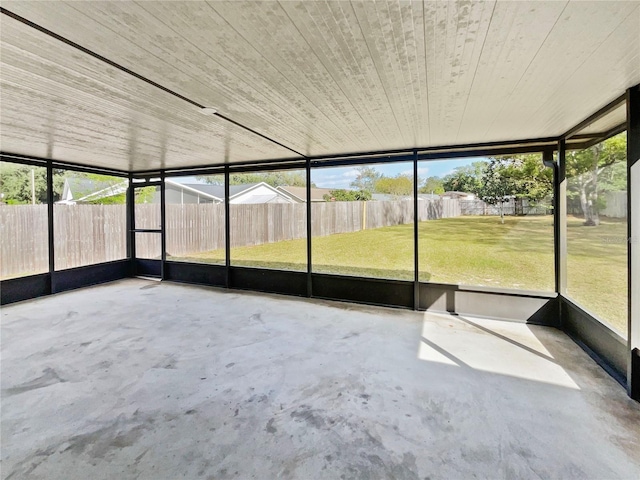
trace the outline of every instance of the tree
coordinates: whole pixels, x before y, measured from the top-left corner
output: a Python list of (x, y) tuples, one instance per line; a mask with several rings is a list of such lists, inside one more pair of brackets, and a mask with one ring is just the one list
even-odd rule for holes
[(437, 194), (441, 194), (445, 192), (443, 181), (444, 180), (436, 176), (432, 176), (425, 179), (422, 185), (419, 189), (419, 193), (430, 194), (428, 193)]
[(469, 165), (456, 167), (453, 172), (443, 177), (443, 187), (445, 191), (458, 191), (472, 193), (479, 196), (482, 185), (482, 178), (488, 162), (482, 161), (477, 161)]
[[(599, 194), (610, 189), (614, 189), (622, 184), (626, 170), (622, 174), (622, 167), (615, 168), (614, 165), (618, 164), (625, 165), (626, 159), (626, 133), (623, 132), (587, 149), (567, 152), (566, 156), (567, 176), (571, 178), (569, 185), (571, 196), (578, 196), (585, 221), (584, 226), (597, 226), (600, 222), (598, 210), (603, 206)], [(605, 170), (610, 170), (606, 176)]]
[(522, 155), (516, 155), (493, 157), (489, 157), (490, 162), (495, 161), (499, 162), (501, 166), (501, 174), (510, 179), (514, 182), (515, 190), (515, 197), (521, 199), (525, 198), (533, 202), (538, 203), (550, 198), (553, 194), (553, 169), (544, 166), (539, 154), (526, 154)]
[(355, 179), (351, 182), (350, 186), (355, 189), (362, 191), (374, 192), (376, 182), (382, 178), (382, 174), (375, 170), (375, 168), (367, 166), (361, 166), (356, 169), (358, 173)]
[[(238, 185), (258, 183), (263, 182), (273, 187), (284, 186), (293, 186), (304, 187), (306, 184), (306, 176), (304, 172), (298, 171), (278, 171), (274, 172), (237, 173), (230, 174), (229, 181), (230, 185)], [(224, 175), (219, 174), (217, 175), (196, 176), (196, 178), (209, 184), (224, 185)]]
[(395, 177), (389, 177), (383, 176), (374, 183), (374, 192), (379, 193), (400, 196), (412, 195), (413, 191), (413, 183), (412, 178), (406, 175), (399, 174)]
[(484, 171), (482, 178), (482, 185), (479, 191), (479, 197), (488, 204), (500, 206), (499, 207), (501, 221), (504, 225), (504, 203), (518, 194), (520, 186), (513, 175), (513, 170), (510, 166), (508, 160), (497, 158), (492, 158), (488, 163)]
[(337, 189), (333, 190), (323, 196), (324, 201), (367, 201), (371, 200), (372, 196), (369, 191), (361, 190), (360, 191), (341, 189)]
[[(32, 193), (32, 189), (34, 186), (36, 203), (47, 203), (47, 177), (46, 168), (7, 162), (0, 162), (0, 191), (3, 195), (2, 200), (8, 204), (29, 204), (33, 202)], [(54, 200), (59, 199), (64, 185), (64, 178), (62, 170), (54, 169), (53, 174)], [(32, 186), (32, 170), (34, 182)]]

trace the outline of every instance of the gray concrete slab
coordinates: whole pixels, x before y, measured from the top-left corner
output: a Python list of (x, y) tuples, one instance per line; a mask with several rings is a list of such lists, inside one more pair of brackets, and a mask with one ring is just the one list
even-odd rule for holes
[(562, 333), (553, 329), (508, 322), (448, 316), (204, 288), (131, 279), (2, 308), (2, 477), (8, 479), (178, 479), (275, 478), (416, 479), (517, 478), (640, 479), (640, 405), (626, 398), (625, 392)]

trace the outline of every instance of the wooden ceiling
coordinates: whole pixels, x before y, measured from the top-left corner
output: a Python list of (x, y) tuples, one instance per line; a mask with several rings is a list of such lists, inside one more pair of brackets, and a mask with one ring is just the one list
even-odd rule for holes
[[(359, 152), (557, 137), (640, 81), (640, 2), (540, 2), (423, 2), (419, 1), (359, 2), (156, 2), (152, 1), (62, 2), (3, 1), (7, 14), (1, 15), (1, 151), (129, 171), (184, 167)], [(198, 107), (214, 106), (222, 116), (203, 116)]]

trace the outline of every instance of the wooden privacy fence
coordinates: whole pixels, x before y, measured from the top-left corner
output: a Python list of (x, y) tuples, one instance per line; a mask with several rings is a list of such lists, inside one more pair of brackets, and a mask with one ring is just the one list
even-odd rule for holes
[(605, 206), (603, 210), (601, 210), (600, 214), (611, 218), (627, 218), (627, 191), (611, 191), (605, 193), (604, 198), (605, 202)]
[(230, 235), (231, 247), (237, 247), (262, 244), (302, 238), (306, 238), (306, 204), (288, 204), (275, 203), (271, 204), (230, 204)]
[(196, 252), (201, 252), (225, 248), (225, 237), (224, 204), (166, 204), (165, 228), (168, 253), (173, 256), (178, 256)]
[[(504, 215), (543, 215), (547, 214), (548, 207), (541, 205), (531, 203), (526, 199), (510, 199), (503, 204), (503, 211)], [(475, 199), (471, 200), (459, 200), (459, 207), (462, 215), (470, 215), (491, 216), (500, 215), (500, 206), (487, 203), (480, 199)]]
[(126, 258), (126, 209), (124, 205), (56, 205), (54, 207), (54, 227), (55, 265), (56, 269), (65, 269)]
[[(64, 269), (126, 258), (126, 205), (61, 205), (55, 204), (54, 212), (55, 269)], [(47, 205), (42, 205), (0, 206), (1, 245), (0, 278), (34, 274), (48, 271)], [(294, 204), (230, 204), (231, 248), (306, 238), (306, 203)], [(394, 201), (346, 202), (320, 202), (311, 204), (312, 235), (319, 236), (413, 223), (413, 200)], [(224, 204), (167, 204), (165, 229), (168, 255), (179, 256), (224, 248)], [(458, 200), (441, 199), (437, 200), (419, 200), (418, 205), (418, 220), (422, 221), (459, 216), (461, 212)], [(136, 233), (136, 253), (139, 258), (160, 258), (160, 235), (156, 233)], [(158, 228), (160, 210), (158, 204), (135, 204), (136, 228)]]
[[(231, 248), (306, 238), (306, 204), (230, 204)], [(411, 223), (413, 222), (413, 200), (394, 201), (346, 202), (317, 202), (311, 204), (312, 236), (322, 236)], [(185, 204), (181, 205), (167, 205), (166, 221), (167, 250), (170, 255), (175, 256), (224, 248), (224, 204)], [(443, 200), (418, 201), (418, 216), (420, 221), (459, 216), (460, 212), (458, 200)], [(151, 254), (142, 250), (137, 241), (137, 251), (141, 254)]]
[[(64, 269), (126, 258), (126, 209), (124, 205), (63, 205), (55, 204), (54, 212), (55, 269)], [(0, 229), (1, 234), (0, 251), (0, 278), (4, 278), (48, 272), (48, 234), (47, 205), (19, 205), (17, 206), (0, 206)]]
[(48, 255), (48, 224), (47, 205), (21, 205), (19, 206), (0, 206), (0, 278), (10, 278), (15, 276), (28, 275), (46, 272), (49, 270)]

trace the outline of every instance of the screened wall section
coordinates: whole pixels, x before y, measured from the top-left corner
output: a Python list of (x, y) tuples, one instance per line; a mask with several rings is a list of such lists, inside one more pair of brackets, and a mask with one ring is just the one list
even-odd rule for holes
[(162, 260), (162, 239), (161, 235), (162, 227), (162, 204), (161, 185), (146, 185), (142, 182), (133, 182), (133, 216), (134, 234), (133, 241), (135, 258), (147, 260)]
[(225, 196), (224, 175), (220, 174), (183, 177), (169, 177), (165, 179), (165, 200), (166, 204), (165, 223), (165, 230), (167, 250), (167, 260), (182, 262), (221, 265), (225, 265), (225, 209), (224, 200)]
[(627, 203), (628, 199), (627, 182), (627, 134), (623, 132), (587, 148), (569, 151), (566, 155), (567, 187), (566, 191), (567, 213), (566, 239), (567, 243), (567, 281), (566, 296), (626, 339), (628, 322), (628, 220)]
[(311, 194), (312, 272), (362, 277), (414, 281), (414, 207), (413, 162), (401, 162), (340, 167), (313, 168), (311, 172)]
[[(230, 260), (232, 266), (307, 272), (306, 227), (306, 175), (304, 170), (283, 170), (240, 173), (231, 173), (230, 178), (229, 193), (230, 237)], [(223, 251), (217, 251), (214, 255), (221, 255)]]
[(541, 153), (532, 154), (461, 158), (420, 162), (418, 169), (418, 201), (419, 279), (423, 282), (547, 292), (554, 292), (554, 227), (553, 204), (553, 169), (544, 167)]
[(102, 174), (53, 169), (54, 201), (54, 234), (55, 270), (62, 270), (123, 259), (127, 258), (126, 194), (128, 187), (128, 179)]
[(7, 162), (0, 162), (0, 279), (5, 280), (44, 273), (49, 270), (47, 192), (47, 171), (46, 167)]

